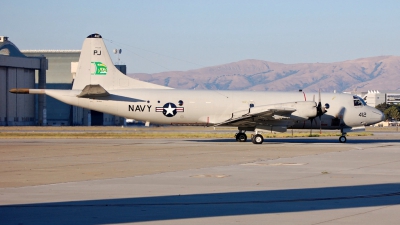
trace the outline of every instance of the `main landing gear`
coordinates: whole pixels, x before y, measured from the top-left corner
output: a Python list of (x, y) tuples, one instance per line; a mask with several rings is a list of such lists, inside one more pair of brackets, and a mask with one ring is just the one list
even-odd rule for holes
[(254, 134), (256, 135), (252, 135), (252, 143), (255, 144), (262, 144), (264, 140), (263, 136), (260, 134)]
[[(264, 140), (263, 136), (260, 134), (253, 134), (255, 135), (251, 135), (251, 140), (253, 144), (262, 144)], [(237, 142), (246, 142), (247, 140), (247, 136), (244, 131), (238, 131), (240, 132), (235, 134), (235, 138)]]
[(246, 142), (247, 140), (247, 135), (243, 132), (239, 131), (241, 132), (235, 134), (236, 141), (239, 142)]

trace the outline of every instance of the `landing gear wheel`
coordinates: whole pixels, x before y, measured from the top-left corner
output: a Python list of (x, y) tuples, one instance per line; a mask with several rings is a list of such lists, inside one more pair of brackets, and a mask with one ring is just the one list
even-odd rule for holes
[(345, 136), (340, 136), (339, 138), (339, 142), (342, 143), (346, 143), (347, 139)]
[(253, 136), (252, 139), (253, 144), (262, 144), (264, 139), (262, 135), (261, 134), (257, 134)]
[(241, 142), (246, 142), (247, 138), (247, 135), (244, 133), (237, 133), (236, 136), (236, 141)]

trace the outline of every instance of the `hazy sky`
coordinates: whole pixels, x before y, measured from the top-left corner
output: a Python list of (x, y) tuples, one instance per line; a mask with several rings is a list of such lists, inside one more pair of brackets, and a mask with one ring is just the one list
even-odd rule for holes
[[(318, 62), (333, 62), (366, 57), (385, 55), (400, 55), (400, 1), (337, 0), (325, 1), (320, 0), (308, 1), (304, 0), (248, 1), (220, 0), (172, 0), (158, 1), (154, 0), (100, 1), (67, 0), (69, 1), (12, 0), (0, 2), (1, 12), (0, 35), (9, 36), (11, 41), (22, 50), (31, 49), (80, 49), (83, 41), (89, 34), (98, 32), (102, 35), (109, 50), (122, 47), (121, 61), (127, 65), (129, 73), (141, 72), (150, 73), (175, 70), (187, 70), (233, 62), (248, 59), (257, 59), (285, 63)], [(115, 55), (110, 56), (116, 61)]]

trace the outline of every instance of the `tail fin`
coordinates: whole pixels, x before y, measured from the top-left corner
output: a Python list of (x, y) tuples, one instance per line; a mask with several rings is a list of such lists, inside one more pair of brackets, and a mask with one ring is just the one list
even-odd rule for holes
[(91, 84), (100, 85), (106, 90), (125, 89), (143, 88), (162, 89), (171, 89), (167, 87), (137, 80), (129, 77), (120, 72), (113, 64), (107, 50), (101, 35), (97, 34), (92, 34), (87, 37), (84, 42), (82, 48), (77, 71), (72, 90), (83, 90), (86, 86)]

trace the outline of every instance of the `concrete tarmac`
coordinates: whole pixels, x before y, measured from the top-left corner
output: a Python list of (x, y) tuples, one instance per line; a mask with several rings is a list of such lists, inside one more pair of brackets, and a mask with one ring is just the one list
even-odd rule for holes
[(397, 224), (400, 219), (400, 144), (400, 135), (396, 133), (377, 133), (373, 136), (361, 137), (349, 137), (346, 144), (338, 143), (337, 137), (319, 138), (268, 139), (261, 146), (250, 143), (238, 143), (231, 139), (133, 139), (109, 139), (105, 140), (89, 139), (0, 139), (0, 224), (200, 224)]

